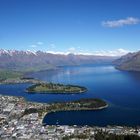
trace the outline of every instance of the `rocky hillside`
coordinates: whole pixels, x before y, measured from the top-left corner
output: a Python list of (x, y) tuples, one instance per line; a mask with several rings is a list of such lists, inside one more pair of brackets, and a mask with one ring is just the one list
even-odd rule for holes
[(131, 53), (126, 54), (128, 55), (123, 56), (119, 59), (115, 60), (114, 64), (115, 63), (116, 64), (116, 68), (120, 69), (120, 70), (135, 71), (140, 71), (140, 50), (139, 52)]
[(89, 64), (100, 63), (108, 63), (113, 62), (111, 61), (115, 59), (112, 57), (103, 56), (85, 55), (78, 55), (70, 54), (66, 55), (58, 54), (53, 54), (45, 52), (40, 51), (34, 52), (28, 51), (6, 50), (2, 50), (1, 48), (0, 53), (0, 69), (4, 69), (22, 71), (26, 71), (39, 70), (43, 70), (54, 67), (58, 66), (73, 65)]

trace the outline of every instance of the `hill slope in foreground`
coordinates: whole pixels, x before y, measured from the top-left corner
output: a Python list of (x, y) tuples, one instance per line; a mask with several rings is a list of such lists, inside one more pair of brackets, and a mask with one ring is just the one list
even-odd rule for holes
[(114, 61), (115, 64), (117, 69), (131, 71), (136, 71), (140, 72), (140, 50), (139, 52), (131, 53), (127, 53), (129, 54), (125, 55), (118, 59)]

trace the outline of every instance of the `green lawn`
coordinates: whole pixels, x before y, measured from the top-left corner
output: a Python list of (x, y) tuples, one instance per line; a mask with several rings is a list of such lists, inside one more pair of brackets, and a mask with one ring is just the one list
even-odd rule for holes
[(0, 81), (3, 80), (15, 78), (18, 78), (22, 76), (22, 74), (23, 73), (14, 71), (6, 70), (0, 70)]

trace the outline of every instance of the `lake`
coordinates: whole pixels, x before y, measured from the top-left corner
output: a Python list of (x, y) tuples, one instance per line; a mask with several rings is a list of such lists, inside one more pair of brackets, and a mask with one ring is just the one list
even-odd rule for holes
[(38, 72), (30, 74), (28, 75), (45, 81), (67, 84), (73, 84), (87, 87), (88, 91), (85, 93), (73, 95), (64, 95), (58, 94), (60, 95), (44, 94), (29, 94), (25, 93), (25, 88), (32, 84), (26, 84), (4, 85), (0, 85), (0, 93), (5, 95), (22, 96), (26, 99), (30, 101), (41, 102), (58, 102), (75, 100), (83, 98), (100, 98), (106, 101), (109, 105), (109, 107), (103, 110), (93, 111), (71, 111), (50, 113), (44, 118), (43, 122), (48, 124), (73, 125), (94, 125), (98, 126), (115, 125), (120, 125), (135, 126), (140, 125), (140, 73), (134, 72), (119, 71), (110, 65), (88, 65), (84, 66), (77, 66), (61, 67), (55, 70), (51, 70)]

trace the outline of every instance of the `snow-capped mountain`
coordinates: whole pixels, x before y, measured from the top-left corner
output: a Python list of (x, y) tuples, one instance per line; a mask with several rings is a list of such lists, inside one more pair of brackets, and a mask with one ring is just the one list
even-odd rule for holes
[(35, 69), (41, 70), (49, 68), (53, 66), (57, 66), (74, 65), (87, 64), (102, 63), (106, 63), (110, 62), (115, 59), (112, 57), (103, 56), (85, 55), (79, 55), (69, 54), (65, 55), (61, 54), (54, 54), (46, 52), (40, 51), (33, 52), (31, 51), (25, 51), (11, 50), (7, 50), (1, 49), (0, 52), (0, 69), (4, 69), (19, 70), (23, 70), (23, 71), (28, 69), (29, 70), (37, 70)]

